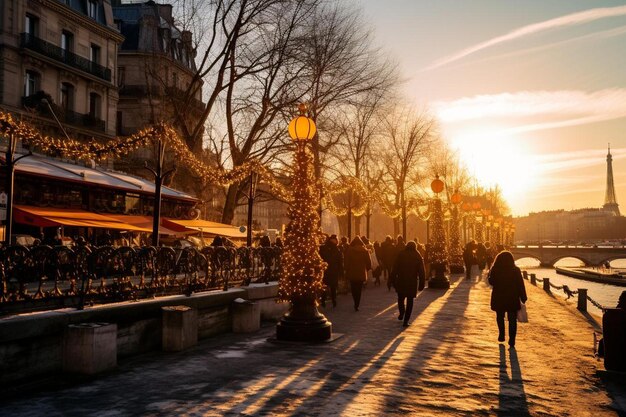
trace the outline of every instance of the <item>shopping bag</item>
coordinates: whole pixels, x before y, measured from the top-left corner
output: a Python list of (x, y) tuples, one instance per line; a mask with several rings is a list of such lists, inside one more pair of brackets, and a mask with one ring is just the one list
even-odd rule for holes
[(517, 321), (521, 323), (528, 323), (528, 317), (526, 305), (522, 303), (521, 306), (520, 310), (518, 310), (517, 315)]

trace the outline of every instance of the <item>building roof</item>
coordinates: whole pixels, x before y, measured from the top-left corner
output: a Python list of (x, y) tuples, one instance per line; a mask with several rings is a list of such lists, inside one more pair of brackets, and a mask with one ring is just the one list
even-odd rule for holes
[[(16, 172), (21, 173), (58, 179), (60, 180), (88, 185), (96, 185), (143, 194), (154, 194), (155, 188), (154, 183), (145, 179), (125, 173), (114, 171), (104, 169), (100, 167), (88, 167), (58, 160), (46, 157), (41, 155), (34, 154), (31, 156), (20, 160), (16, 165)], [(196, 198), (186, 193), (168, 187), (162, 186), (162, 195), (170, 198), (196, 201)]]
[(125, 39), (120, 48), (121, 51), (132, 52), (132, 51), (163, 54), (167, 56), (192, 71), (196, 70), (191, 42), (191, 32), (182, 32), (175, 26), (172, 14), (172, 6), (168, 4), (158, 4), (153, 1), (148, 1), (144, 3), (132, 3), (128, 4), (114, 3), (113, 11), (114, 17)]

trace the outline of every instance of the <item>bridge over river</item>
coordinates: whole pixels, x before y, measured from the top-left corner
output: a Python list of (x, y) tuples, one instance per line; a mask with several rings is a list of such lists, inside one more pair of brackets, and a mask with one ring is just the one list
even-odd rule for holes
[(514, 246), (509, 249), (516, 260), (523, 258), (533, 258), (540, 261), (541, 266), (546, 267), (552, 267), (561, 259), (570, 257), (578, 259), (583, 262), (586, 266), (599, 266), (608, 261), (619, 259), (626, 259), (626, 246), (599, 247), (579, 246)]

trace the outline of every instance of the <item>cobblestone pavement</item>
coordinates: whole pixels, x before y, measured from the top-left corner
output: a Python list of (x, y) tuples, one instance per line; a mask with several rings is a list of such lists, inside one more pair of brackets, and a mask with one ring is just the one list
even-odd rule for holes
[(584, 316), (569, 305), (527, 284), (530, 323), (520, 324), (516, 350), (498, 343), (494, 313), (489, 308), (490, 288), (482, 280), (468, 281), (454, 278), (450, 290), (424, 290), (417, 298), (411, 326), (404, 330), (396, 317), (395, 294), (382, 287), (365, 289), (360, 312), (353, 312), (350, 296), (340, 296), (338, 308), (325, 310), (336, 332), (344, 335), (332, 343), (314, 345), (280, 344), (267, 341), (274, 331), (272, 324), (251, 335), (227, 334), (203, 341), (195, 348), (179, 353), (155, 353), (124, 361), (116, 371), (91, 381), (26, 396), (0, 404), (0, 415), (7, 416), (299, 416), (384, 416), (392, 415), (443, 416), (495, 415), (500, 416), (626, 416), (626, 379), (606, 372), (592, 354), (593, 328)]

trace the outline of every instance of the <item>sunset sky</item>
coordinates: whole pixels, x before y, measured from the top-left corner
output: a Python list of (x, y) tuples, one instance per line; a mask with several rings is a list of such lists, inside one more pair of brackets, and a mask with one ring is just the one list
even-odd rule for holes
[(402, 88), (417, 106), (428, 106), (441, 122), (443, 136), (459, 152), (473, 174), (485, 185), (499, 182), (515, 216), (534, 211), (599, 207), (604, 203), (607, 143), (611, 143), (616, 191), (622, 214), (626, 213), (626, 1), (538, 0), (512, 1), (490, 0), (356, 0), (363, 8), (366, 21), (371, 23), (377, 43), (396, 60), (406, 81)]

